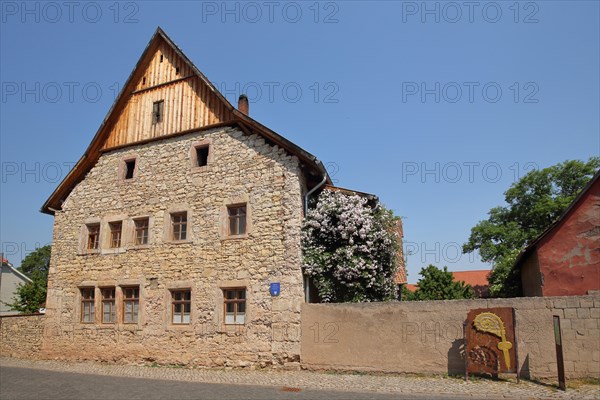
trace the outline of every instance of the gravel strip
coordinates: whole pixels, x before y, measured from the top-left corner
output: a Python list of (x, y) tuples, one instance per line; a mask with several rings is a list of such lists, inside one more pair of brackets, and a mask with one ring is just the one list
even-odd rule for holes
[(236, 369), (209, 369), (123, 365), (113, 365), (90, 362), (45, 361), (8, 358), (0, 358), (0, 366), (30, 368), (66, 372), (112, 376), (224, 384), (257, 385), (318, 390), (412, 394), (417, 395), (440, 394), (455, 395), (459, 398), (475, 397), (533, 399), (600, 399), (600, 386), (588, 384), (582, 385), (576, 389), (569, 389), (564, 393), (553, 386), (526, 381), (517, 384), (513, 382), (476, 379), (468, 382), (455, 378), (410, 376), (406, 375), (387, 375), (332, 373), (305, 371), (248, 370)]

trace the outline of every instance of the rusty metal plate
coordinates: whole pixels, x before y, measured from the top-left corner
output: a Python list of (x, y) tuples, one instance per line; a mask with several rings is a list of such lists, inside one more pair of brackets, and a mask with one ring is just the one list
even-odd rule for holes
[(466, 336), (467, 342), (466, 352), (468, 373), (488, 373), (493, 375), (506, 372), (516, 372), (516, 352), (513, 313), (513, 308), (484, 308), (470, 311), (467, 316)]

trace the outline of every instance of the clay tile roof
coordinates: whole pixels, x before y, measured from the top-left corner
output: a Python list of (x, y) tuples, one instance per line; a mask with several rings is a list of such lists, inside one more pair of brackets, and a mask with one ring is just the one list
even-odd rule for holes
[(418, 285), (416, 284), (407, 284), (406, 287), (409, 291), (414, 292), (418, 289)]
[(456, 271), (452, 272), (455, 281), (463, 281), (467, 284), (469, 284), (474, 287), (477, 286), (488, 286), (488, 281), (487, 277), (491, 271), (489, 270), (472, 270), (470, 271)]
[[(454, 281), (463, 281), (467, 284), (471, 285), (475, 291), (477, 297), (486, 297), (488, 293), (489, 289), (488, 276), (492, 270), (472, 270), (470, 271), (452, 271)], [(418, 289), (418, 284), (407, 284), (406, 287), (409, 291), (414, 292)]]
[(394, 280), (396, 284), (405, 284), (407, 281), (406, 272), (404, 266), (401, 266), (396, 273)]

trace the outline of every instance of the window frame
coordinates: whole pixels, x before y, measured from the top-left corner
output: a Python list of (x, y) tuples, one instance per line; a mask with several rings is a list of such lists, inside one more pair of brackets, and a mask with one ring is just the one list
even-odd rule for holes
[[(127, 286), (122, 286), (121, 289), (122, 296), (121, 300), (122, 306), (122, 323), (130, 325), (133, 324), (138, 324), (140, 319), (140, 285), (129, 285)], [(131, 297), (127, 297), (127, 291), (130, 290), (137, 291), (137, 296)], [(132, 303), (131, 312), (129, 313), (127, 311), (127, 303)], [(127, 321), (127, 314), (131, 314), (132, 318), (132, 321)], [(135, 319), (133, 320), (134, 315)]]
[[(101, 307), (101, 324), (115, 324), (117, 320), (116, 307), (116, 287), (113, 286), (109, 287), (100, 287)], [(108, 303), (109, 307), (109, 321), (105, 321), (105, 308)], [(112, 291), (112, 297), (106, 297), (106, 291)]]
[[(132, 218), (133, 224), (132, 230), (133, 236), (132, 241), (132, 245), (136, 247), (141, 247), (148, 246), (150, 242), (150, 217), (136, 217)], [(145, 239), (146, 239), (145, 243), (138, 243), (138, 232), (139, 230), (138, 223), (145, 222), (146, 226), (145, 227)]]
[[(247, 235), (248, 231), (248, 220), (247, 203), (239, 203), (235, 204), (227, 205), (227, 232), (228, 236), (236, 237)], [(239, 232), (241, 215), (243, 217), (244, 225), (243, 223), (244, 230), (243, 232)], [(231, 210), (239, 210), (243, 208), (243, 214), (238, 214), (232, 215)], [(236, 231), (232, 233), (232, 219), (236, 219)]]
[[(134, 178), (135, 177), (135, 173), (136, 165), (137, 164), (136, 159), (131, 159), (127, 160), (124, 160), (124, 180), (129, 180)], [(131, 173), (131, 176), (128, 175)], [(132, 168), (129, 167), (132, 166)]]
[[(118, 249), (123, 247), (123, 233), (124, 225), (122, 220), (112, 221), (108, 222), (109, 234), (109, 241), (108, 245), (109, 249)], [(115, 235), (119, 236), (116, 238), (117, 244), (115, 247)], [(118, 232), (114, 227), (118, 225), (119, 227)]]
[[(178, 211), (176, 212), (170, 212), (169, 215), (170, 228), (169, 237), (171, 241), (176, 242), (183, 242), (188, 241), (189, 236), (189, 232), (188, 228), (189, 222), (188, 211)], [(174, 218), (180, 217), (185, 215), (185, 221), (181, 222), (175, 222)], [(176, 226), (179, 227), (179, 233), (177, 238), (175, 232)], [(182, 231), (183, 231), (185, 235), (182, 239)], [(182, 225), (184, 228), (183, 230), (181, 229)]]
[[(191, 309), (192, 299), (192, 292), (191, 288), (177, 288), (175, 289), (170, 289), (171, 309), (170, 317), (171, 325), (180, 326), (186, 326), (191, 325), (192, 307)], [(185, 317), (185, 310), (187, 304), (189, 308), (188, 315), (188, 321), (184, 323)], [(176, 305), (181, 305), (181, 311), (178, 313), (175, 312)], [(176, 299), (175, 296), (176, 293), (182, 293), (182, 299)], [(180, 316), (180, 322), (175, 322), (175, 318), (176, 314)], [(189, 293), (189, 299), (184, 298), (186, 293)]]
[[(189, 154), (190, 163), (192, 172), (198, 172), (206, 170), (213, 163), (214, 155), (212, 139), (208, 138), (195, 141), (191, 144)], [(208, 149), (205, 165), (199, 165), (198, 154), (198, 150), (203, 148)]]
[[(79, 287), (80, 303), (80, 323), (85, 324), (94, 324), (96, 316), (95, 313), (95, 287)], [(89, 320), (85, 321), (86, 310), (90, 309), (88, 313)], [(85, 296), (84, 291), (91, 294), (90, 298)]]
[[(238, 286), (234, 287), (225, 287), (221, 288), (223, 295), (223, 321), (224, 325), (229, 326), (233, 326), (246, 325), (247, 315), (247, 287), (243, 286)], [(227, 313), (227, 304), (233, 304), (234, 311), (233, 322), (228, 324)], [(243, 303), (244, 305), (243, 318), (243, 322), (237, 322), (238, 310), (239, 306), (237, 305)], [(227, 298), (227, 292), (231, 292), (232, 290), (235, 294), (235, 298), (231, 299)], [(244, 294), (243, 299), (238, 298), (238, 292), (242, 292), (242, 290)]]
[[(85, 224), (86, 229), (85, 246), (85, 252), (90, 253), (99, 252), (101, 248), (101, 222), (94, 222)], [(92, 234), (91, 228), (96, 228), (95, 235), (94, 246), (90, 248), (90, 241)]]
[[(118, 173), (119, 181), (126, 183), (133, 182), (137, 180), (139, 169), (139, 156), (136, 154), (129, 154), (121, 158), (119, 165), (119, 169)], [(133, 163), (133, 167), (132, 176), (129, 178), (127, 177), (128, 167), (129, 163)]]
[(161, 124), (164, 120), (164, 109), (165, 103), (164, 99), (160, 99), (162, 100), (153, 101), (152, 108), (152, 125), (157, 125)]

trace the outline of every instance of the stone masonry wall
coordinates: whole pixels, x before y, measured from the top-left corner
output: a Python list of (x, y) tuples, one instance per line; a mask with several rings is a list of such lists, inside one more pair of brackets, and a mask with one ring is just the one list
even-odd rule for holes
[(17, 315), (0, 317), (0, 356), (4, 357), (27, 358), (38, 358), (41, 345), (44, 326), (44, 314), (36, 314), (34, 315)]
[(566, 375), (570, 378), (579, 377), (600, 377), (600, 295), (589, 296), (495, 299), (355, 304), (304, 304), (302, 308), (302, 349), (301, 358), (303, 366), (314, 368), (383, 371), (413, 373), (464, 374), (464, 359), (460, 353), (463, 342), (462, 325), (469, 311), (476, 308), (515, 307), (519, 364), (522, 376), (533, 378), (540, 377), (557, 377), (555, 343), (553, 329), (553, 315), (561, 316), (561, 324)]
[[(300, 351), (300, 310), (303, 298), (300, 239), (302, 216), (301, 188), (304, 184), (297, 158), (253, 135), (245, 135), (238, 129), (225, 127), (105, 153), (63, 204), (62, 211), (56, 211), (47, 303), (47, 317), (42, 357), (80, 360), (87, 359), (120, 362), (150, 362), (214, 366), (289, 365), (297, 368)], [(246, 287), (247, 305), (245, 325), (224, 325), (223, 287)], [(172, 325), (170, 289), (191, 288), (191, 323), (187, 325)], [(140, 285), (140, 311), (138, 324), (122, 324), (121, 286)], [(247, 203), (248, 233), (242, 237), (228, 238), (224, 232), (227, 226), (227, 205)], [(101, 324), (100, 287), (116, 287), (117, 324)], [(188, 211), (188, 239), (174, 244), (168, 237), (170, 212)], [(85, 223), (101, 222), (103, 249), (99, 254), (85, 254)], [(96, 322), (92, 324), (81, 323), (81, 287), (95, 287)], [(132, 217), (150, 217), (149, 245), (133, 246), (134, 226)], [(108, 223), (114, 220), (123, 220), (123, 243), (119, 249), (108, 249), (109, 233)], [(193, 144), (210, 144), (209, 165), (204, 167), (192, 167), (194, 155)], [(120, 180), (124, 160), (137, 156), (135, 177), (129, 181)], [(281, 295), (271, 298), (268, 285), (272, 282), (281, 282)]]

